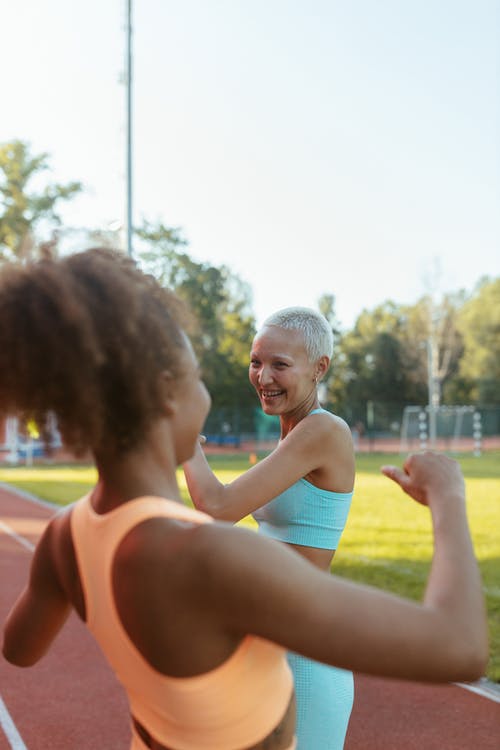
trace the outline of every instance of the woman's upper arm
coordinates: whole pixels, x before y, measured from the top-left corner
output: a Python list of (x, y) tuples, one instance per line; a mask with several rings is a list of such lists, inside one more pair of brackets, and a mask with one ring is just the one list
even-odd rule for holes
[(46, 651), (66, 620), (71, 610), (71, 605), (61, 585), (60, 580), (54, 561), (53, 549), (55, 524), (51, 522), (46, 528), (35, 549), (31, 565), (28, 583), (11, 610), (7, 618), (4, 630), (3, 654), (7, 660), (20, 666), (28, 666), (35, 663)]
[(295, 427), (273, 452), (228, 484), (219, 486), (216, 496), (207, 507), (208, 512), (216, 517), (224, 520), (237, 521), (251, 513), (280, 494), (297, 481), (311, 472), (323, 468), (330, 462), (335, 463), (335, 447), (346, 442), (346, 437), (334, 429), (330, 423), (318, 419), (313, 421), (304, 420)]
[(466, 645), (460, 629), (446, 612), (395, 596), (383, 591), (342, 580), (318, 569), (285, 546), (247, 530), (233, 528), (218, 539), (212, 550), (211, 565), (217, 567), (207, 579), (214, 583), (214, 591), (209, 584), (204, 595), (210, 598), (211, 605), (222, 609), (230, 626), (242, 634), (252, 633), (315, 660), (352, 670), (401, 678), (442, 681), (467, 679), (466, 654), (463, 661), (460, 651)]

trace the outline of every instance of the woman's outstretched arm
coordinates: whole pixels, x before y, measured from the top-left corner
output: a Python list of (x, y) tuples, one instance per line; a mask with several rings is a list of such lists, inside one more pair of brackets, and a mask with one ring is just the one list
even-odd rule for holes
[(301, 478), (314, 470), (328, 466), (340, 483), (336, 491), (347, 492), (352, 491), (354, 470), (354, 456), (351, 433), (345, 422), (332, 415), (315, 415), (302, 420), (275, 449), (272, 453), (244, 472), (228, 484), (221, 483), (212, 470), (200, 445), (196, 445), (195, 455), (183, 465), (187, 486), (195, 507), (218, 519), (236, 522), (274, 498)]

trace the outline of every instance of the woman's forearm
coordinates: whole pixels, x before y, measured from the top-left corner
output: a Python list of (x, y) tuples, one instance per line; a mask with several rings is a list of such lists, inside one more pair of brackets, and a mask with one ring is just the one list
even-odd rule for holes
[[(465, 503), (464, 498), (450, 496), (448, 509), (442, 497), (439, 498), (439, 506), (437, 510), (433, 510), (433, 497), (428, 498), (433, 517), (434, 541), (435, 546), (433, 560), (424, 598), (425, 605), (443, 613), (446, 617), (452, 619), (457, 636), (456, 644), (458, 650), (466, 649), (462, 656), (466, 658), (466, 653), (481, 654), (487, 659), (488, 643), (485, 609), (485, 604), (480, 575), (467, 523)], [(483, 626), (477, 626), (482, 620)]]
[(383, 472), (399, 484), (403, 490), (419, 502), (428, 506), (431, 512), (434, 538), (434, 555), (424, 598), (424, 607), (432, 612), (434, 619), (434, 631), (441, 630), (443, 634), (443, 655), (449, 654), (451, 660), (458, 664), (462, 660), (466, 665), (468, 659), (486, 661), (488, 657), (488, 639), (484, 597), (477, 563), (467, 520), (464, 480), (457, 462), (443, 455), (430, 452), (409, 457), (402, 470), (395, 467), (383, 467)]
[(216, 518), (220, 518), (221, 497), (222, 497), (224, 486), (218, 479), (211, 468), (200, 445), (198, 443), (195, 453), (191, 459), (183, 465), (184, 472), (189, 493), (195, 507), (200, 510)]

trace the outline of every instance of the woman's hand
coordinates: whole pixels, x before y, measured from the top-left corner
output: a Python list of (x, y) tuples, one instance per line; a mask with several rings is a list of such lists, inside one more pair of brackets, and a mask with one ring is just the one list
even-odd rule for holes
[(424, 505), (431, 505), (435, 498), (439, 503), (445, 498), (452, 496), (465, 498), (465, 489), (463, 476), (458, 463), (445, 455), (430, 451), (413, 454), (404, 461), (403, 469), (390, 465), (382, 466), (381, 470), (383, 474), (397, 483), (404, 491), (418, 502)]

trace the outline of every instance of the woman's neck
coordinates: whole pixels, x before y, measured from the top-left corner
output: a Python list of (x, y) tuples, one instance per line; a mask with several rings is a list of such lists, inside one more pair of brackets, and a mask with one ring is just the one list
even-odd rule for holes
[(316, 396), (316, 398), (310, 400), (307, 404), (303, 403), (292, 412), (280, 415), (280, 440), (283, 440), (292, 429), (315, 409), (320, 408), (319, 402)]
[(92, 505), (97, 512), (107, 512), (132, 499), (143, 496), (152, 496), (164, 497), (181, 502), (181, 498), (177, 480), (176, 465), (171, 452), (165, 444), (160, 449), (146, 441), (144, 444), (120, 456), (96, 455), (96, 465), (98, 473), (98, 481), (92, 495)]

